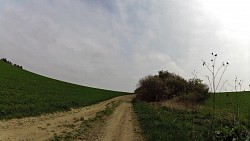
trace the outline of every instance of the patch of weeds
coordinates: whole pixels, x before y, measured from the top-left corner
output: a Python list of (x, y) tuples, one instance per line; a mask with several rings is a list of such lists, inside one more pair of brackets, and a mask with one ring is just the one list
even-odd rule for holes
[(85, 120), (84, 117), (82, 117), (78, 120), (83, 121)]
[(73, 129), (75, 126), (74, 124), (66, 124), (62, 126)]
[(42, 127), (36, 127), (42, 130), (46, 130), (46, 128)]
[(54, 136), (54, 138), (49, 141), (69, 141), (73, 139), (70, 133), (65, 133), (65, 135), (63, 136), (59, 135), (55, 133)]

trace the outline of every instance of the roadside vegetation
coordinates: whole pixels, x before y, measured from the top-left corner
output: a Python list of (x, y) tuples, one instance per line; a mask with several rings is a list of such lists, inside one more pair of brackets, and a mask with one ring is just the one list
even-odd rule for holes
[[(250, 128), (250, 118), (249, 114), (250, 104), (240, 103), (240, 107), (247, 109), (242, 111), (241, 118), (241, 124), (234, 123), (235, 121), (233, 111), (228, 110), (227, 100), (222, 100), (225, 96), (225, 94), (216, 94), (216, 98), (217, 98), (223, 101), (216, 103), (221, 108), (217, 108), (214, 120), (214, 131), (211, 130), (212, 122), (212, 115), (211, 111), (213, 107), (212, 103), (213, 99), (209, 98), (207, 102), (199, 108), (195, 109), (187, 109), (189, 110), (182, 109), (163, 106), (158, 103), (152, 103), (144, 102), (140, 100), (134, 100), (133, 106), (138, 118), (141, 127), (146, 140), (151, 141), (159, 141), (163, 140), (170, 141), (177, 141), (181, 140), (185, 141), (200, 140), (204, 140), (208, 141), (215, 140), (220, 140), (230, 141), (234, 140), (241, 141), (248, 141), (250, 136), (249, 132)], [(250, 92), (241, 92), (237, 94), (242, 94), (240, 100), (244, 101), (249, 100)], [(228, 95), (234, 95), (232, 92)]]
[(46, 113), (61, 111), (70, 110), (70, 108), (76, 108), (89, 105), (109, 99), (114, 97), (128, 94), (129, 93), (99, 89), (93, 88), (72, 84), (41, 76), (27, 71), (13, 65), (5, 61), (1, 60), (0, 63), (0, 119), (21, 118), (21, 117), (34, 116), (40, 115)]

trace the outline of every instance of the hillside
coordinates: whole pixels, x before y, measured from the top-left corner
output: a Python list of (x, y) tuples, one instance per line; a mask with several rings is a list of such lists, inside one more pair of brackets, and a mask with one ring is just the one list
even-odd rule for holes
[(22, 69), (0, 61), (0, 119), (18, 118), (22, 117), (39, 115), (45, 113), (49, 113), (57, 111), (63, 111), (68, 110), (71, 108), (75, 108), (85, 106), (109, 99), (118, 96), (124, 95), (128, 93), (93, 88), (82, 86), (60, 81), (42, 76)]

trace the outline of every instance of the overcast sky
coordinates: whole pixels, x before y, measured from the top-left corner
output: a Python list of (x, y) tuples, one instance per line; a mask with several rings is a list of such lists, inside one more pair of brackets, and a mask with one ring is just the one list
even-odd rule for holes
[(198, 76), (206, 81), (204, 76), (210, 73), (202, 65), (202, 60), (210, 61), (211, 56), (211, 52), (218, 53), (218, 65), (223, 61), (231, 62), (225, 74), (223, 81), (228, 80), (227, 90), (231, 90), (229, 84), (233, 84), (233, 81), (236, 76), (243, 81), (244, 89), (249, 89), (250, 77), (250, 0), (244, 0), (145, 0), (0, 0), (0, 58), (4, 57), (22, 66), (28, 70), (43, 75), (68, 82), (100, 88), (133, 92), (139, 79), (150, 74), (156, 74), (160, 70), (168, 70), (184, 77), (187, 79), (193, 77), (191, 73), (194, 69), (198, 72)]

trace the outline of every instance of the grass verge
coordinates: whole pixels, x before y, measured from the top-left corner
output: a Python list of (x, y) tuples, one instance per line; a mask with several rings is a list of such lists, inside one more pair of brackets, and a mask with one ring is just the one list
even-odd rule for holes
[[(234, 130), (234, 128), (231, 128), (232, 123), (228, 120), (227, 116), (223, 119), (216, 117), (215, 121), (216, 127), (215, 132), (211, 131), (211, 120), (212, 114), (208, 112), (198, 111), (188, 111), (179, 109), (175, 109), (166, 107), (162, 107), (139, 101), (135, 100), (133, 103), (134, 109), (136, 113), (141, 127), (143, 132), (142, 132), (145, 137), (147, 141), (163, 141), (161, 140), (170, 141), (176, 141), (183, 140), (181, 141), (202, 140), (213, 140), (215, 133), (219, 133), (221, 136), (226, 138), (227, 133), (223, 134), (225, 133), (219, 132), (225, 129), (225, 132), (231, 132), (231, 129)], [(240, 127), (235, 130), (245, 130), (245, 127)], [(242, 135), (232, 135), (237, 137)], [(247, 131), (246, 134), (250, 134)]]

